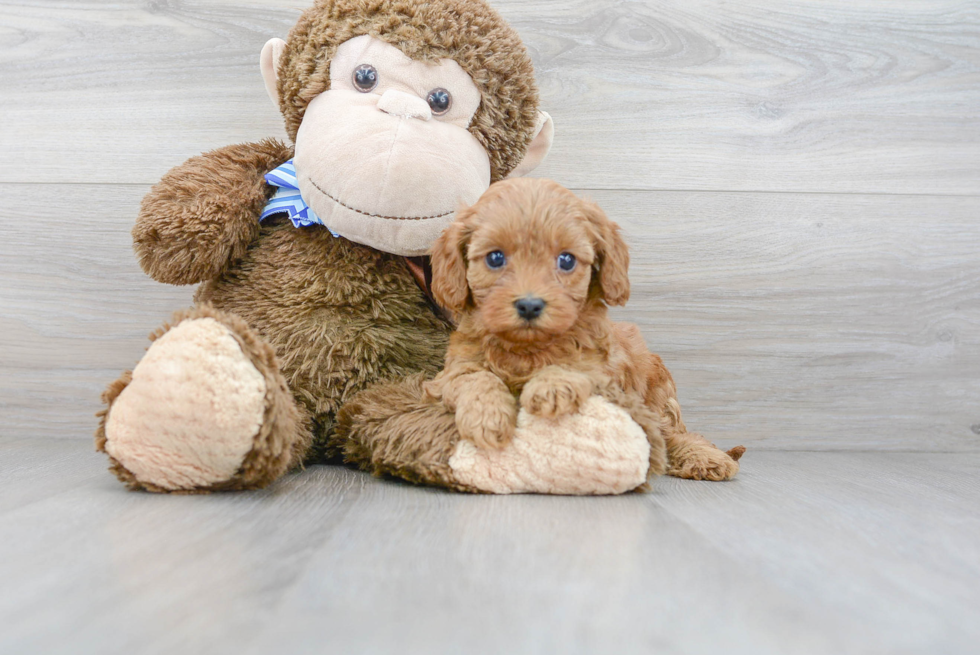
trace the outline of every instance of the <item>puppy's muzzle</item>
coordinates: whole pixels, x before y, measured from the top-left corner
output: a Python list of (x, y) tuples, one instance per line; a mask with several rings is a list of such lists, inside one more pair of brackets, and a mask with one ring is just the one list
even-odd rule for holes
[(514, 305), (518, 315), (520, 318), (530, 322), (538, 318), (544, 310), (546, 303), (543, 299), (531, 296), (526, 296), (515, 301)]

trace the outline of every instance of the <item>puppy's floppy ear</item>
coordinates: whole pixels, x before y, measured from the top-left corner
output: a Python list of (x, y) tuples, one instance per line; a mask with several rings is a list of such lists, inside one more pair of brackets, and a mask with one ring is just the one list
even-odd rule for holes
[(470, 231), (464, 220), (470, 214), (470, 209), (464, 209), (457, 213), (456, 220), (445, 229), (431, 249), (432, 279), (431, 287), (435, 301), (445, 308), (457, 313), (465, 309), (469, 294), (466, 273), (466, 248)]
[(629, 261), (628, 247), (621, 235), (620, 227), (608, 218), (599, 206), (589, 201), (583, 201), (585, 215), (594, 229), (596, 238), (596, 258), (594, 264), (594, 280), (598, 280), (598, 287), (606, 303), (612, 306), (625, 305), (630, 295), (630, 284), (628, 275)]

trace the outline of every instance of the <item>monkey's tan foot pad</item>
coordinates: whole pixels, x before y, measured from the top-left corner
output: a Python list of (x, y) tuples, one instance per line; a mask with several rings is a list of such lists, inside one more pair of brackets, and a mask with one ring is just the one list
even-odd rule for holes
[(113, 401), (105, 421), (105, 450), (122, 470), (115, 472), (133, 487), (162, 491), (209, 489), (233, 479), (252, 450), (263, 427), (266, 406), (267, 380), (246, 353), (230, 329), (212, 317), (185, 319), (157, 339), (133, 371), (131, 380)]
[(646, 483), (648, 478), (650, 446), (645, 434), (625, 410), (593, 395), (582, 407), (579, 413), (552, 419), (537, 417), (523, 411), (519, 413), (517, 430), (511, 443), (502, 450), (481, 449), (468, 441), (460, 441), (448, 462), (458, 483), (483, 491), (500, 494), (521, 493), (539, 493), (573, 495), (608, 495), (629, 492)]

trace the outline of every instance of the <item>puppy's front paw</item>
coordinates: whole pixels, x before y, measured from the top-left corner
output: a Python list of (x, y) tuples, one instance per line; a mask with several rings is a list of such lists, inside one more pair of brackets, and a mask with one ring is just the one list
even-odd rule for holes
[(521, 407), (533, 415), (552, 418), (576, 412), (592, 393), (592, 380), (580, 372), (562, 370), (557, 367), (546, 367), (542, 372), (531, 378), (523, 388), (520, 398)]
[(492, 449), (500, 449), (509, 444), (513, 437), (517, 418), (517, 407), (512, 397), (508, 396), (506, 400), (502, 398), (494, 400), (486, 398), (458, 406), (455, 413), (456, 425), (461, 437), (473, 442), (477, 447)]
[(696, 480), (721, 481), (731, 479), (739, 472), (739, 464), (732, 456), (710, 445), (685, 452), (683, 457), (676, 457), (671, 461), (668, 474), (677, 477)]

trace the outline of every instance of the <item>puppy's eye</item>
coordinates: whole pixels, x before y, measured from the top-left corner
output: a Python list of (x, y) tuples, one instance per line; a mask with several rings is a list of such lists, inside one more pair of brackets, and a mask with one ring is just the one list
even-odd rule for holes
[(357, 67), (353, 72), (352, 81), (356, 89), (363, 93), (370, 92), (378, 86), (379, 78), (378, 72), (372, 65), (364, 64)]
[(488, 267), (492, 269), (498, 269), (503, 267), (506, 261), (504, 253), (498, 249), (487, 254), (485, 260)]
[(434, 115), (442, 115), (450, 110), (452, 103), (452, 98), (450, 92), (443, 88), (436, 88), (428, 93), (426, 100), (431, 110)]
[(572, 253), (564, 252), (558, 256), (557, 261), (558, 268), (563, 271), (568, 272), (572, 271), (576, 265), (576, 258)]

